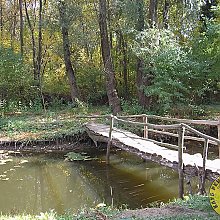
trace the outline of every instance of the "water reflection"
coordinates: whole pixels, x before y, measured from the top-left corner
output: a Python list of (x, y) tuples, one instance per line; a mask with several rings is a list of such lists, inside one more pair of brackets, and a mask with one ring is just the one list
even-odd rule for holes
[(106, 166), (104, 160), (104, 152), (99, 152), (99, 160), (75, 162), (68, 162), (61, 159), (55, 159), (44, 156), (19, 158), (13, 158), (13, 161), (0, 165), (0, 186), (1, 190), (0, 203), (0, 211), (3, 213), (19, 213), (23, 212), (36, 214), (53, 209), (59, 213), (63, 213), (68, 210), (73, 211), (86, 207), (93, 207), (102, 202), (119, 206), (126, 203), (131, 208), (146, 207), (147, 204), (154, 201), (166, 201), (177, 196), (178, 175), (170, 169), (156, 165), (152, 163), (142, 161), (136, 157), (119, 151), (111, 156), (111, 166)]

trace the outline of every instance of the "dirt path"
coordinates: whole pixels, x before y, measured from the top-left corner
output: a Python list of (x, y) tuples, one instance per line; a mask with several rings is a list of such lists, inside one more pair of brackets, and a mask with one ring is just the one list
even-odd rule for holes
[(207, 213), (198, 210), (190, 209), (186, 207), (177, 206), (173, 205), (169, 205), (161, 208), (150, 208), (134, 210), (127, 210), (123, 211), (119, 214), (113, 217), (112, 219), (116, 220), (123, 219), (129, 220), (134, 219), (149, 219), (154, 218), (156, 219), (160, 217), (172, 217), (175, 219), (176, 216), (188, 217), (193, 216), (198, 216), (198, 219), (208, 219)]

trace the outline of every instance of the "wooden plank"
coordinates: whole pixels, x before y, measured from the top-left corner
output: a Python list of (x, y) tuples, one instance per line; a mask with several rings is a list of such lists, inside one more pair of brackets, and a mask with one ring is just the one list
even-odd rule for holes
[(178, 150), (178, 146), (176, 145), (171, 144), (157, 141), (152, 139), (139, 137), (140, 136), (132, 136), (134, 135), (130, 136), (129, 137), (128, 132), (126, 132), (120, 129), (114, 129), (116, 128), (112, 129), (115, 131), (123, 134), (127, 137), (134, 138), (132, 139), (139, 140), (144, 140), (154, 143), (158, 145), (163, 146), (176, 150)]
[[(176, 137), (178, 138), (178, 134), (173, 133), (169, 132), (161, 131), (152, 129), (148, 129), (148, 132), (151, 132), (165, 135), (169, 136)], [(203, 142), (206, 140), (203, 138), (201, 138), (193, 136), (184, 136), (184, 139), (187, 140), (192, 140), (196, 141)], [(217, 143), (213, 141), (209, 141), (210, 144), (214, 145), (218, 145)]]
[(167, 147), (171, 149), (178, 150), (178, 146), (176, 145), (171, 144), (157, 141), (152, 139), (148, 139), (146, 140), (154, 143), (158, 145)]

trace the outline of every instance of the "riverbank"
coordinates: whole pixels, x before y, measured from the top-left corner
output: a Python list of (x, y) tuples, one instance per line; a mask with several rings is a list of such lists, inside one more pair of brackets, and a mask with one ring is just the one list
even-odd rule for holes
[(213, 211), (210, 205), (208, 196), (203, 196), (195, 195), (197, 196), (188, 197), (184, 200), (176, 200), (167, 204), (161, 204), (160, 207), (156, 207), (141, 209), (133, 210), (121, 209), (117, 209), (103, 206), (101, 203), (100, 206), (93, 209), (79, 211), (77, 214), (68, 214), (61, 216), (58, 215), (52, 211), (47, 213), (41, 213), (35, 216), (29, 215), (18, 215), (12, 216), (1, 215), (0, 220), (62, 220), (83, 220), (87, 219), (92, 220), (154, 220), (158, 219), (163, 220), (192, 220), (190, 219), (199, 220), (207, 219), (212, 220), (219, 220), (220, 216)]
[[(77, 117), (83, 115), (103, 115), (110, 114), (109, 108), (106, 106), (89, 108), (86, 106), (82, 106), (77, 108), (67, 108), (48, 110), (46, 112), (42, 111), (36, 112), (21, 112), (17, 111), (13, 112), (8, 112), (1, 115), (0, 119), (0, 149), (13, 149), (34, 150), (45, 151), (45, 145), (48, 150), (61, 150), (56, 146), (63, 144), (64, 148), (71, 149), (78, 144), (76, 143), (88, 141), (87, 137), (84, 132), (83, 124), (87, 122), (89, 119)], [(196, 117), (202, 119), (213, 119), (217, 120), (220, 116), (220, 105), (213, 106), (206, 106), (206, 111), (205, 116)], [(136, 113), (132, 106), (128, 107), (122, 114), (136, 114)]]
[[(85, 136), (83, 125), (86, 121), (86, 119), (76, 118), (76, 116), (79, 116), (79, 113), (69, 109), (68, 110), (56, 111), (49, 111), (45, 113), (42, 112), (38, 113), (34, 112), (32, 113), (28, 113), (15, 112), (12, 114), (6, 114), (1, 118), (0, 123), (0, 148), (2, 149), (13, 150), (17, 149), (18, 150), (36, 151), (53, 150), (63, 150), (59, 148), (61, 145), (63, 149), (72, 149), (76, 147), (80, 143), (86, 141), (87, 136)], [(86, 114), (90, 114), (87, 111)]]

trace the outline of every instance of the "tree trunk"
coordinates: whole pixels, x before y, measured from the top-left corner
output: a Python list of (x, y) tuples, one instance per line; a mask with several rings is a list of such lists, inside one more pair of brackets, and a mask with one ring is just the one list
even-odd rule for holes
[(127, 99), (129, 95), (128, 82), (128, 70), (127, 65), (128, 61), (127, 52), (127, 42), (126, 42), (124, 37), (121, 31), (119, 32), (120, 36), (122, 57), (123, 72), (124, 86), (124, 97)]
[[(137, 88), (137, 92), (139, 104), (145, 108), (149, 106), (150, 104), (150, 97), (146, 96), (144, 92), (144, 87), (145, 89), (147, 83), (147, 79), (144, 73), (144, 64), (142, 59), (138, 58), (137, 61), (137, 73), (136, 80)], [(138, 18), (136, 26), (137, 30), (140, 32), (144, 30), (144, 0), (136, 0), (137, 8)]]
[(11, 26), (10, 31), (11, 29), (10, 33), (11, 37), (11, 47), (13, 50), (14, 46), (14, 43), (16, 35), (16, 31), (17, 15), (17, 1), (15, 0), (13, 0), (13, 4), (11, 12)]
[(170, 4), (169, 0), (165, 0), (164, 4), (163, 13), (163, 24), (165, 29), (168, 29), (168, 21), (169, 15), (168, 17)]
[(66, 10), (66, 6), (64, 1), (59, 1), (59, 9), (60, 19), (61, 29), (63, 41), (63, 46), (64, 60), (67, 74), (69, 82), (71, 94), (72, 102), (75, 103), (79, 97), (75, 74), (71, 61), (70, 45), (69, 40), (69, 34), (67, 18)]
[(3, 44), (3, 0), (0, 0), (0, 23), (1, 37), (1, 44)]
[(38, 48), (37, 63), (37, 77), (39, 80), (40, 81), (41, 76), (41, 72), (42, 56), (42, 0), (39, 0), (39, 15), (38, 30)]
[(23, 34), (24, 30), (23, 32), (24, 28), (23, 21), (23, 1), (21, 0), (19, 0), (19, 5), (20, 21), (20, 51), (22, 56), (23, 56), (24, 50), (24, 42), (23, 38), (24, 40)]
[(106, 84), (108, 99), (110, 107), (112, 108), (113, 114), (118, 114), (121, 110), (120, 100), (117, 93), (116, 88), (115, 74), (112, 61), (111, 52), (108, 34), (106, 16), (107, 18), (106, 0), (99, 0), (99, 23), (101, 40), (101, 44), (102, 56), (104, 65), (104, 69), (106, 77)]
[(158, 4), (158, 0), (150, 0), (149, 11), (149, 23), (150, 27), (157, 27), (158, 19), (157, 12)]
[(31, 34), (32, 48), (32, 55), (33, 69), (34, 79), (38, 87), (39, 87), (39, 81), (37, 71), (37, 67), (36, 50), (36, 45), (34, 33), (34, 29), (31, 22), (28, 12), (28, 8), (26, 0), (24, 0), (25, 11), (28, 24)]

